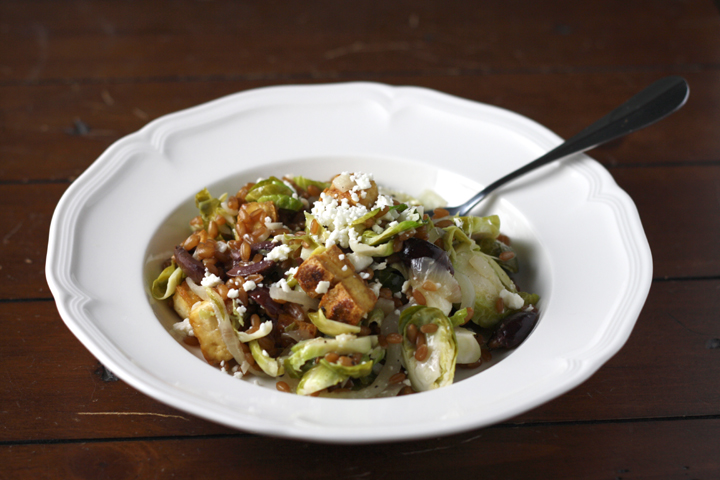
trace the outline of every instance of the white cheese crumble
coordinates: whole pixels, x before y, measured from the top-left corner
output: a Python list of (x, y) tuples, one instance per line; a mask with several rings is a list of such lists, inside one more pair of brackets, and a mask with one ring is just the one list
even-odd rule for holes
[(293, 290), (289, 285), (286, 279), (282, 278), (275, 284), (281, 288), (281, 290), (287, 293), (292, 292)]
[(266, 258), (269, 260), (280, 262), (288, 259), (288, 256), (292, 250), (288, 245), (283, 244), (275, 247), (267, 254)]
[(500, 298), (502, 299), (505, 306), (511, 309), (517, 310), (523, 307), (524, 301), (520, 295), (511, 292), (504, 288), (499, 294)]
[(190, 323), (188, 318), (185, 318), (182, 322), (178, 322), (173, 324), (173, 330), (185, 336), (190, 336), (190, 337), (194, 336), (194, 332), (191, 324)]
[(221, 279), (215, 275), (211, 273), (206, 269), (204, 277), (201, 282), (201, 286), (206, 287), (214, 287), (222, 283), (223, 283)]
[(330, 282), (328, 281), (320, 281), (316, 287), (315, 292), (315, 293), (320, 294), (324, 294), (328, 291), (330, 286)]
[(248, 292), (254, 290), (257, 286), (257, 285), (254, 281), (250, 280), (247, 280), (242, 286), (245, 291)]
[(229, 289), (227, 295), (227, 297), (233, 299), (237, 299), (239, 296), (239, 291), (236, 289)]
[(350, 175), (350, 180), (354, 181), (359, 190), (366, 190), (372, 187), (372, 174), (358, 172)]

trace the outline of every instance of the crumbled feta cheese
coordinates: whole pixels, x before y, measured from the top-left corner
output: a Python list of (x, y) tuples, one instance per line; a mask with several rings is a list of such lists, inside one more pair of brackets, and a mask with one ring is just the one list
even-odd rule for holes
[(288, 245), (283, 244), (275, 247), (268, 253), (266, 257), (267, 259), (279, 262), (287, 260), (288, 256), (292, 250)]
[(185, 336), (190, 336), (190, 337), (194, 336), (194, 332), (191, 324), (190, 323), (188, 318), (185, 318), (182, 322), (178, 322), (173, 325), (173, 330)]
[(201, 282), (202, 287), (214, 287), (222, 283), (222, 280), (218, 277), (216, 275), (212, 274), (206, 269), (205, 276)]
[(404, 293), (406, 293), (410, 291), (411, 290), (411, 286), (409, 281), (405, 281), (402, 286), (401, 288), (401, 292)]
[(239, 291), (236, 289), (229, 289), (227, 295), (228, 298), (235, 299), (239, 297)]
[(328, 281), (320, 281), (317, 286), (315, 290), (315, 293), (320, 294), (326, 294), (330, 286), (330, 282)]
[(344, 260), (345, 258), (345, 254), (340, 254), (339, 256), (338, 254), (338, 259), (340, 260)]
[(387, 266), (387, 262), (383, 262), (381, 263), (374, 264), (370, 267), (374, 270), (384, 270)]
[(286, 272), (286, 276), (290, 277), (288, 276), (294, 275), (297, 273), (298, 269), (298, 267), (291, 267), (293, 268), (289, 268)]
[(524, 304), (524, 301), (520, 295), (511, 292), (504, 288), (499, 294), (500, 298), (502, 299), (505, 306), (509, 308), (514, 310), (522, 308)]
[(351, 226), (353, 222), (368, 213), (368, 209), (361, 204), (355, 205), (350, 205), (347, 199), (343, 198), (340, 202), (323, 192), (320, 197), (313, 205), (311, 213), (318, 222), (328, 230), (328, 236), (325, 240), (325, 245), (337, 244), (344, 248), (348, 247), (350, 236), (356, 232)]
[(376, 224), (371, 227), (374, 233), (381, 234), (384, 230), (380, 225)]
[(257, 286), (257, 285), (254, 281), (250, 280), (247, 280), (242, 286), (245, 291), (248, 292), (254, 290)]
[(377, 298), (378, 296), (379, 298), (380, 290), (382, 288), (382, 284), (378, 281), (377, 280), (368, 286), (373, 290), (373, 292)]
[(220, 241), (219, 240), (216, 244), (216, 247), (219, 252), (224, 253), (227, 249), (228, 248), (227, 243)]
[(366, 280), (370, 278), (370, 274), (366, 272), (362, 272), (359, 274), (362, 279)]
[(368, 174), (359, 172), (350, 175), (350, 179), (353, 180), (359, 189), (366, 190), (372, 187), (372, 174)]
[(347, 265), (343, 265), (343, 266), (341, 270), (343, 271), (347, 271), (348, 269)]

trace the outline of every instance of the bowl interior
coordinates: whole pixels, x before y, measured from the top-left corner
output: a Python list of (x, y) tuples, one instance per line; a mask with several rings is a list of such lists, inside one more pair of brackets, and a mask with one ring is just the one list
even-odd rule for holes
[[(248, 182), (271, 176), (300, 175), (319, 180), (326, 180), (339, 173), (360, 171), (372, 174), (379, 185), (391, 190), (418, 196), (425, 190), (431, 190), (445, 199), (448, 205), (460, 204), (481, 189), (482, 185), (461, 175), (429, 165), (391, 157), (376, 157), (335, 156), (303, 158), (276, 161), (270, 166), (242, 166), (235, 172), (209, 185), (197, 185), (194, 191), (174, 192), (178, 206), (168, 213), (147, 242), (142, 272), (144, 285), (150, 285), (160, 272), (162, 262), (169, 258), (175, 245), (183, 241), (190, 233), (189, 220), (198, 214), (193, 200), (196, 192), (206, 187), (213, 196), (217, 197), (224, 193), (233, 194)], [(501, 221), (501, 231), (510, 237), (519, 257), (521, 269), (513, 278), (522, 289), (540, 295), (541, 323), (543, 307), (551, 302), (552, 284), (550, 261), (531, 219), (527, 218), (510, 202), (503, 198), (490, 197), (474, 209), (473, 215), (499, 214)], [(169, 334), (173, 335), (172, 325), (180, 320), (167, 302), (158, 302), (147, 296), (155, 316)], [(494, 353), (493, 360), (475, 369), (456, 369), (456, 382), (463, 380), (489, 368), (511, 355), (513, 351)], [(275, 379), (253, 378), (252, 383), (275, 390)], [(199, 348), (188, 346), (178, 338), (178, 343), (198, 358), (203, 359)]]

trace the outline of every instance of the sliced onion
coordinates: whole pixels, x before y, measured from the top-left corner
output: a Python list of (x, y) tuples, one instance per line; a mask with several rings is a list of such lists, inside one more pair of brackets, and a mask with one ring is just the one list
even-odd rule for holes
[(470, 307), (470, 308), (474, 308), (476, 296), (475, 288), (469, 278), (462, 273), (456, 272), (455, 277), (460, 287), (462, 293), (461, 300), (461, 304), (460, 308), (462, 309)]
[(203, 300), (209, 300), (208, 294), (206, 293), (205, 288), (196, 284), (191, 278), (187, 277), (186, 280), (187, 283), (192, 292), (194, 293)]
[(213, 307), (218, 324), (222, 339), (233, 358), (237, 361), (238, 365), (242, 365), (245, 360), (245, 355), (240, 344), (240, 341), (230, 321), (224, 302), (218, 293), (207, 287), (205, 291)]
[(270, 297), (274, 300), (282, 300), (302, 305), (309, 309), (317, 309), (319, 304), (319, 300), (311, 298), (303, 290), (293, 290), (287, 291), (277, 284), (272, 284), (269, 288)]

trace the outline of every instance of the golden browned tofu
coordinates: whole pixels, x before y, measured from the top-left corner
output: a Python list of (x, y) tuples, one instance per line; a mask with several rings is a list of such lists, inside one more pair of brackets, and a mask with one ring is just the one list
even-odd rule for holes
[(200, 302), (201, 298), (194, 293), (188, 286), (186, 281), (184, 281), (176, 287), (176, 290), (173, 296), (173, 307), (176, 312), (182, 319), (189, 318), (192, 307), (195, 303)]
[(344, 279), (355, 275), (354, 268), (351, 262), (345, 258), (341, 249), (334, 244), (321, 253), (312, 255), (301, 264), (296, 272), (295, 276), (301, 288), (312, 298), (318, 298), (323, 294), (315, 292), (319, 283), (323, 281), (329, 282), (331, 288)]
[(370, 187), (366, 189), (353, 192), (351, 189), (357, 185), (354, 181), (350, 179), (350, 175), (338, 175), (333, 180), (330, 186), (324, 190), (325, 194), (342, 202), (343, 199), (347, 200), (349, 204), (354, 206), (361, 205), (370, 208), (374, 205), (378, 197), (378, 188), (376, 183), (370, 179)]
[(195, 336), (199, 341), (202, 353), (207, 362), (214, 365), (220, 364), (223, 361), (230, 361), (233, 357), (225, 346), (211, 302), (206, 300), (196, 304), (192, 309), (188, 317)]
[(374, 308), (377, 298), (372, 290), (367, 286), (365, 282), (356, 275), (344, 279), (327, 292), (322, 298), (320, 302), (319, 307), (323, 309), (327, 318), (338, 321), (354, 325), (359, 324), (363, 317)]

